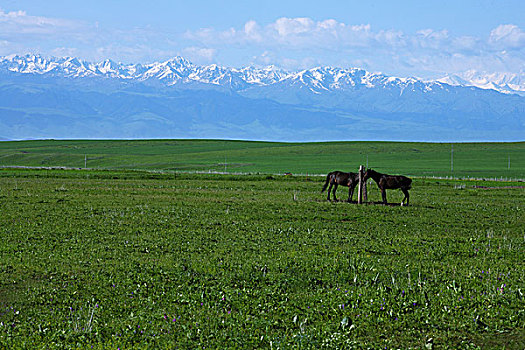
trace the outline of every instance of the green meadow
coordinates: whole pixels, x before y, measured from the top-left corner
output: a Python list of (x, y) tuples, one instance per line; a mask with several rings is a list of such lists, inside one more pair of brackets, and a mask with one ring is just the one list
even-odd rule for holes
[[(525, 349), (525, 189), (522, 181), (490, 181), (486, 178), (524, 178), (524, 143), (454, 144), (454, 169), (451, 173), (451, 144), (365, 142), (302, 144), (226, 141), (32, 141), (0, 143), (0, 255), (0, 349), (174, 349), (225, 348), (316, 349)], [(368, 186), (368, 203), (326, 202), (326, 193), (320, 193), (325, 178), (307, 174), (324, 174), (335, 169), (352, 171), (368, 157), (369, 166), (381, 171), (414, 175), (409, 207), (379, 205), (380, 193), (374, 183)], [(389, 202), (399, 203), (403, 195), (398, 189), (388, 191)], [(346, 198), (346, 188), (339, 187), (338, 198)], [(432, 176), (453, 176), (457, 179), (434, 179)], [(37, 169), (8, 166), (45, 167)]]
[(252, 173), (272, 173), (325, 174), (331, 170), (354, 171), (361, 165), (367, 165), (381, 172), (390, 173), (399, 173), (416, 176), (436, 176), (506, 178), (523, 178), (525, 174), (525, 142), (513, 143), (414, 143), (388, 142), (347, 142), (291, 143), (208, 140), (158, 140), (108, 141), (68, 141), (47, 140), (35, 141), (0, 142), (0, 166), (66, 167), (104, 169), (136, 169), (147, 170)]

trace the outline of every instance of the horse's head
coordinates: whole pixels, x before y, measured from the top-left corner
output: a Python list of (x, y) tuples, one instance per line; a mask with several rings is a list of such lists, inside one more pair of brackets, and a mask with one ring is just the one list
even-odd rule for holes
[(364, 173), (364, 179), (362, 180), (366, 181), (370, 178), (372, 169), (366, 169)]
[(370, 168), (368, 170), (367, 168), (364, 174), (364, 181), (366, 181), (370, 178), (374, 178), (375, 175), (378, 174), (377, 172)]

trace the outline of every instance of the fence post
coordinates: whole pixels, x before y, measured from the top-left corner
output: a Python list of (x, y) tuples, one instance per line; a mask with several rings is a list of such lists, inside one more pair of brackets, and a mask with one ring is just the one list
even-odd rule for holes
[(363, 179), (363, 165), (360, 165), (359, 170), (359, 175), (358, 194), (358, 204), (362, 204), (362, 194), (363, 185), (362, 187)]
[[(364, 173), (363, 176), (363, 200), (364, 202), (368, 202), (367, 193), (367, 182), (368, 181), (364, 180)], [(367, 169), (366, 167), (365, 169)]]

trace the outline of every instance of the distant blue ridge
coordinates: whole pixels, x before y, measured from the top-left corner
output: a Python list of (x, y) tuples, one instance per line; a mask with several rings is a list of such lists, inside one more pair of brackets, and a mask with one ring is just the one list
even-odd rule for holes
[[(402, 141), (523, 141), (525, 137), (525, 97), (467, 86), (454, 86), (437, 82), (426, 82), (413, 78), (394, 78), (357, 69), (319, 68), (291, 73), (269, 68), (234, 69), (215, 66), (198, 67), (181, 58), (148, 65), (123, 65), (112, 62), (94, 64), (75, 59), (49, 59), (28, 55), (0, 58), (0, 129), (3, 139), (80, 138), (218, 138), (275, 141), (391, 140)], [(97, 74), (86, 74), (87, 68), (99, 70)]]

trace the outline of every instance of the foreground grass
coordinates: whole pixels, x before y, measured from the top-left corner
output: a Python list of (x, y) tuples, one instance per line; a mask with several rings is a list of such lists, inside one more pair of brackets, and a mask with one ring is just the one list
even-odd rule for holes
[(0, 166), (54, 166), (105, 169), (140, 169), (174, 171), (211, 171), (253, 173), (264, 173), (325, 174), (332, 170), (357, 171), (360, 165), (368, 165), (381, 172), (422, 176), (437, 176), (505, 178), (525, 178), (525, 142), (511, 143), (457, 143), (453, 145), (442, 143), (394, 142), (344, 142), (288, 143), (210, 140), (137, 140), (91, 141), (45, 140), (34, 141), (0, 142)]
[[(320, 192), (322, 179), (271, 176), (159, 175), (136, 172), (39, 171), (1, 170), (0, 181), (0, 347), (11, 348), (271, 348), (524, 348), (525, 340), (524, 189), (507, 187), (495, 189), (476, 188), (472, 185), (501, 187), (501, 183), (414, 180), (410, 207), (329, 203)], [(378, 201), (380, 197), (376, 188), (370, 188), (369, 201)], [(388, 199), (399, 203), (403, 194), (391, 191)]]

